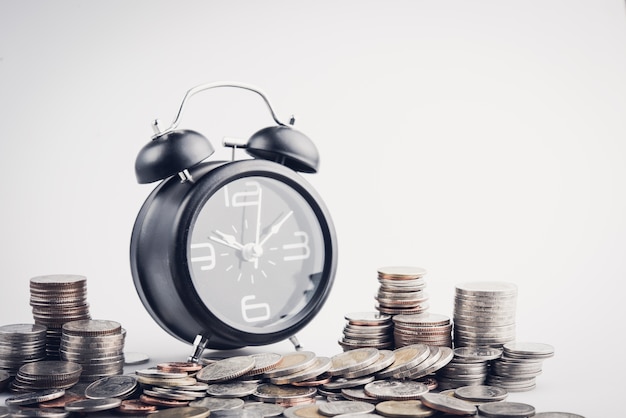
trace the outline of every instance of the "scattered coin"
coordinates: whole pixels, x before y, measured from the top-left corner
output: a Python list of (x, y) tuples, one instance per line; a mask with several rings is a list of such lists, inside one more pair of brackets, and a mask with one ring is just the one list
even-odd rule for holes
[(504, 389), (496, 386), (479, 385), (475, 386), (466, 386), (458, 388), (454, 392), (456, 397), (473, 402), (485, 402), (502, 401), (508, 396), (508, 392)]
[(282, 355), (275, 353), (260, 353), (256, 354), (252, 354), (251, 357), (255, 359), (255, 364), (252, 370), (251, 370), (244, 375), (248, 376), (254, 376), (266, 373), (273, 369), (278, 365), (282, 358)]
[(126, 400), (122, 400), (120, 405), (117, 410), (122, 413), (126, 414), (135, 415), (141, 415), (151, 413), (156, 411), (157, 407), (153, 405), (149, 405), (142, 402), (138, 399), (128, 399)]
[(428, 387), (422, 383), (410, 380), (380, 380), (366, 384), (363, 391), (368, 395), (378, 399), (389, 400), (404, 400), (419, 399), (421, 395), (425, 394), (429, 391)]
[(116, 408), (121, 405), (121, 400), (117, 398), (107, 398), (103, 399), (85, 399), (72, 402), (65, 405), (65, 410), (71, 412), (85, 413), (102, 411)]
[(252, 394), (256, 390), (258, 383), (251, 381), (239, 381), (235, 380), (235, 381), (221, 383), (208, 385), (206, 392), (211, 396), (227, 398), (242, 398)]
[(118, 376), (108, 376), (95, 381), (88, 386), (85, 390), (85, 397), (92, 399), (117, 398), (123, 398), (133, 393), (138, 385), (137, 379), (132, 376), (125, 376), (122, 375)]
[(252, 409), (247, 410), (241, 409), (234, 409), (232, 410), (223, 410), (211, 411), (211, 415), (215, 418), (263, 418), (259, 411), (251, 410)]
[(261, 416), (266, 417), (273, 417), (281, 415), (285, 409), (284, 407), (279, 405), (261, 402), (250, 403), (244, 404), (243, 409), (249, 409), (257, 411)]
[(255, 362), (254, 358), (250, 356), (234, 356), (217, 361), (202, 368), (196, 375), (196, 379), (201, 382), (210, 383), (227, 381), (242, 376), (249, 371), (253, 369)]
[(386, 417), (393, 418), (416, 418), (429, 417), (435, 414), (436, 411), (423, 405), (420, 400), (413, 400), (395, 401), (391, 400), (389, 401), (384, 401), (376, 404), (375, 408), (377, 413)]
[(232, 398), (210, 397), (206, 397), (201, 399), (195, 400), (190, 402), (189, 406), (205, 407), (212, 411), (223, 410), (238, 409), (244, 407), (244, 401), (239, 398)]
[(378, 349), (370, 347), (363, 347), (338, 354), (331, 357), (331, 366), (328, 372), (334, 376), (341, 376), (348, 372), (352, 372), (356, 370), (364, 368), (376, 362), (380, 357)]
[(316, 360), (316, 353), (309, 351), (297, 351), (283, 355), (277, 365), (271, 370), (265, 373), (264, 375), (269, 378), (278, 377), (293, 374), (310, 367)]
[(320, 403), (318, 411), (322, 415), (329, 417), (346, 414), (360, 414), (373, 412), (375, 408), (373, 404), (361, 401), (336, 401), (334, 402)]
[(378, 379), (382, 379), (390, 377), (397, 373), (403, 372), (416, 366), (426, 359), (430, 354), (431, 351), (428, 345), (420, 344), (413, 344), (408, 346), (402, 347), (394, 350), (395, 360), (391, 365), (377, 374)]
[(541, 418), (586, 418), (582, 416), (577, 414), (576, 414), (564, 412), (541, 412), (535, 414), (534, 417)]
[(421, 400), (424, 405), (435, 410), (454, 415), (472, 415), (476, 414), (476, 406), (469, 402), (453, 397), (442, 394), (432, 393), (426, 393), (421, 396)]
[(196, 407), (181, 407), (179, 408), (173, 408), (163, 409), (156, 412), (152, 415), (159, 418), (205, 418), (209, 416), (210, 412), (208, 408)]
[(482, 404), (477, 407), (481, 415), (485, 417), (500, 418), (513, 418), (530, 417), (535, 415), (535, 410), (534, 406), (523, 403), (502, 401), (504, 402), (497, 402)]
[(324, 418), (325, 416), (319, 413), (319, 406), (316, 404), (312, 404), (310, 405), (302, 405), (292, 406), (284, 410), (283, 415), (287, 418)]
[(46, 390), (35, 391), (9, 397), (5, 400), (5, 404), (9, 406), (15, 406), (26, 405), (44, 402), (59, 398), (65, 394), (65, 390), (61, 389), (44, 389)]
[(265, 402), (280, 403), (288, 403), (294, 401), (300, 401), (313, 399), (318, 391), (315, 388), (307, 387), (301, 387), (282, 385), (277, 385), (266, 383), (264, 383), (259, 385), (252, 395), (254, 399)]
[(166, 363), (161, 363), (157, 365), (157, 369), (162, 371), (176, 373), (193, 373), (200, 370), (204, 367), (198, 363), (192, 362), (168, 362)]

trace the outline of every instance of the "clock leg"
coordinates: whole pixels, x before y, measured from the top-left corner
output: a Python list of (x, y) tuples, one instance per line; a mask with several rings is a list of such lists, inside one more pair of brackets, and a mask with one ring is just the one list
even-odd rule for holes
[(297, 352), (303, 348), (300, 343), (296, 335), (295, 334), (290, 337), (289, 336), (289, 340), (294, 346)]
[(199, 359), (201, 356), (209, 340), (209, 338), (199, 334), (196, 337), (193, 344), (193, 351), (192, 355), (187, 359), (190, 362), (198, 363)]

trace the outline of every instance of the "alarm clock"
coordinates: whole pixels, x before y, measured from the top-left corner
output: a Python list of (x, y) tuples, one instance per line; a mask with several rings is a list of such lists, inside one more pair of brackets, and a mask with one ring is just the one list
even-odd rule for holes
[[(196, 361), (205, 348), (226, 349), (271, 344), (288, 338), (300, 349), (295, 334), (311, 321), (326, 301), (333, 284), (337, 263), (337, 238), (330, 214), (321, 197), (300, 173), (316, 173), (320, 156), (310, 138), (292, 127), (294, 118), (287, 125), (278, 119), (267, 97), (261, 90), (245, 84), (228, 82), (204, 84), (190, 89), (183, 99), (178, 114), (170, 127), (162, 131), (155, 120), (155, 135), (140, 151), (134, 164), (138, 183), (160, 182), (150, 194), (138, 213), (132, 232), (130, 247), (130, 261), (133, 280), (140, 299), (152, 318), (169, 334), (194, 346), (190, 360)], [(210, 161), (214, 148), (205, 137), (196, 131), (177, 128), (188, 99), (196, 93), (219, 87), (241, 88), (258, 94), (265, 102), (276, 124), (259, 130), (246, 143), (224, 142), (224, 146), (232, 148), (232, 161)], [(236, 148), (245, 148), (248, 158), (236, 159)]]

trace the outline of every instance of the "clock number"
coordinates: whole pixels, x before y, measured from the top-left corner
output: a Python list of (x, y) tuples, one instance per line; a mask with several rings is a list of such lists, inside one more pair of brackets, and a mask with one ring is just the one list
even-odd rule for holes
[(256, 296), (252, 295), (246, 295), (241, 300), (241, 310), (243, 318), (246, 322), (255, 322), (270, 319), (270, 308), (268, 303), (248, 303), (251, 301), (255, 300)]
[(284, 261), (290, 261), (308, 259), (310, 255), (309, 238), (307, 233), (303, 231), (298, 231), (294, 232), (294, 237), (302, 237), (302, 241), (297, 243), (287, 244), (283, 245), (283, 250), (302, 250), (302, 253), (293, 255), (288, 255), (283, 258)]
[(200, 270), (204, 271), (208, 270), (212, 270), (215, 266), (216, 262), (215, 252), (214, 248), (212, 244), (207, 242), (199, 243), (191, 244), (190, 247), (191, 250), (200, 249), (206, 249), (206, 251), (202, 251), (203, 255), (198, 255), (190, 258), (192, 263), (202, 263), (200, 266)]
[(255, 181), (249, 181), (245, 183), (245, 186), (253, 189), (238, 192), (234, 193), (231, 199), (229, 191), (228, 186), (224, 186), (225, 200), (225, 207), (231, 207), (229, 206), (235, 207), (254, 206), (259, 204), (259, 198), (261, 191), (261, 187), (259, 183)]

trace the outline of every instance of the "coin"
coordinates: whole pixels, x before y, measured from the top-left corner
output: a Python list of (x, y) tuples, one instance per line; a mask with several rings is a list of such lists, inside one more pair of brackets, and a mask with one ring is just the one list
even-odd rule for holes
[(384, 401), (376, 404), (375, 409), (377, 413), (386, 417), (393, 418), (416, 418), (429, 417), (435, 414), (435, 410), (424, 406), (420, 400), (413, 400), (395, 401), (391, 400), (389, 401)]
[(331, 366), (331, 359), (327, 357), (316, 357), (314, 363), (306, 369), (287, 375), (269, 378), (269, 382), (275, 384), (292, 384), (297, 382), (301, 382), (318, 377), (327, 372)]
[(312, 365), (316, 360), (316, 353), (309, 351), (296, 351), (283, 355), (281, 359), (273, 369), (265, 373), (264, 376), (270, 378), (283, 376), (292, 374), (305, 369)]
[(212, 411), (223, 410), (238, 409), (244, 407), (244, 401), (239, 398), (232, 398), (210, 397), (207, 397), (200, 399), (189, 402), (189, 406), (194, 406), (205, 407)]
[(85, 399), (85, 397), (77, 393), (69, 392), (66, 390), (64, 395), (58, 398), (52, 400), (39, 403), (39, 408), (64, 408), (67, 403), (73, 402), (79, 400)]
[(261, 402), (252, 403), (244, 404), (243, 409), (257, 411), (261, 416), (266, 417), (273, 417), (281, 415), (285, 409), (284, 407), (276, 404), (272, 404)]
[(503, 400), (507, 397), (508, 393), (506, 390), (496, 386), (480, 385), (475, 386), (464, 386), (456, 389), (454, 393), (456, 397), (469, 401), (476, 402), (486, 402), (499, 401)]
[(242, 376), (247, 372), (253, 369), (255, 362), (254, 358), (250, 356), (236, 356), (223, 359), (203, 367), (196, 375), (196, 379), (201, 382), (209, 383), (216, 382), (221, 382), (233, 379)]
[(188, 401), (168, 399), (146, 395), (147, 394), (141, 394), (139, 398), (140, 401), (147, 404), (156, 406), (161, 407), (182, 407), (187, 406), (191, 403)]
[(282, 355), (275, 353), (260, 353), (256, 354), (252, 354), (251, 357), (255, 359), (255, 364), (252, 370), (251, 370), (244, 375), (248, 376), (254, 376), (265, 373), (273, 369), (278, 365), (282, 358)]
[(454, 353), (455, 357), (463, 358), (467, 361), (484, 361), (493, 360), (500, 357), (502, 354), (503, 350), (499, 348), (489, 347), (458, 347), (454, 349)]
[(541, 412), (535, 414), (534, 417), (543, 418), (585, 418), (582, 416), (577, 414), (564, 412)]
[(427, 274), (426, 270), (420, 267), (410, 266), (386, 266), (384, 267), (378, 268), (378, 273), (379, 277), (383, 277), (389, 279), (396, 279), (400, 280), (404, 279), (417, 278), (421, 277)]
[(216, 384), (209, 385), (206, 391), (210, 396), (229, 398), (242, 398), (251, 394), (255, 391), (258, 385), (256, 382), (238, 381), (232, 381)]
[(523, 403), (502, 401), (503, 402), (497, 402), (482, 404), (477, 407), (481, 415), (487, 417), (507, 418), (530, 417), (535, 415), (535, 408), (531, 405)]
[(504, 345), (503, 348), (504, 352), (508, 357), (530, 359), (545, 359), (554, 356), (554, 347), (551, 345), (543, 343), (521, 342), (512, 342)]
[(316, 388), (312, 387), (300, 387), (270, 384), (265, 382), (264, 384), (260, 384), (252, 395), (254, 399), (267, 402), (280, 403), (285, 401), (310, 399), (314, 397), (317, 392)]
[(117, 398), (105, 398), (101, 399), (85, 399), (72, 402), (65, 405), (65, 410), (71, 412), (85, 413), (102, 411), (116, 408), (121, 405), (121, 400)]
[(15, 418), (65, 418), (69, 416), (70, 412), (57, 408), (42, 409), (34, 408), (19, 408), (21, 409), (12, 410), (8, 416)]
[(88, 386), (85, 391), (85, 396), (92, 399), (113, 398), (120, 398), (128, 396), (136, 389), (138, 384), (137, 379), (132, 376), (123, 376), (108, 376), (95, 381)]
[(340, 376), (347, 372), (351, 372), (369, 366), (378, 360), (380, 356), (378, 348), (364, 347), (337, 354), (330, 358), (332, 365), (328, 371), (331, 375)]
[(421, 344), (413, 344), (408, 346), (402, 347), (394, 350), (395, 359), (392, 364), (377, 374), (377, 377), (381, 379), (390, 377), (397, 373), (405, 371), (417, 365), (426, 359), (430, 354), (431, 350), (427, 345)]
[(147, 414), (156, 411), (157, 407), (153, 405), (149, 405), (144, 403), (137, 399), (126, 399), (128, 400), (123, 400), (118, 408), (119, 412), (127, 414), (139, 414), (137, 415)]
[(159, 418), (205, 418), (209, 416), (210, 412), (208, 408), (198, 407), (181, 407), (179, 408), (175, 408), (163, 409), (156, 412), (151, 416)]
[(426, 394), (429, 390), (425, 384), (419, 382), (408, 380), (379, 380), (366, 384), (363, 391), (368, 395), (378, 399), (389, 400), (404, 400), (419, 399), (421, 395)]
[(373, 363), (363, 368), (344, 373), (343, 376), (347, 378), (357, 378), (374, 374), (386, 368), (392, 364), (395, 360), (395, 353), (390, 350), (378, 350), (378, 359)]
[(223, 410), (211, 411), (211, 415), (215, 418), (263, 418), (259, 411), (251, 410), (252, 409), (247, 410), (241, 409), (233, 409), (231, 410)]
[(321, 403), (318, 410), (321, 415), (330, 417), (345, 414), (360, 414), (373, 412), (375, 408), (373, 404), (361, 401), (336, 401), (334, 402)]
[(182, 373), (192, 373), (201, 370), (203, 366), (197, 363), (193, 362), (169, 362), (165, 363), (161, 363), (157, 364), (157, 369), (163, 371), (167, 372)]
[(65, 394), (65, 390), (61, 389), (47, 389), (38, 391), (26, 393), (9, 397), (5, 400), (5, 404), (9, 406), (13, 406), (26, 405), (44, 402), (59, 398)]
[(283, 415), (287, 418), (324, 418), (325, 416), (319, 413), (319, 407), (316, 403), (311, 405), (302, 405), (289, 407), (284, 410)]
[(476, 414), (476, 406), (469, 402), (457, 398), (435, 393), (425, 393), (421, 398), (422, 403), (426, 406), (435, 410), (451, 414), (468, 415), (472, 415)]

